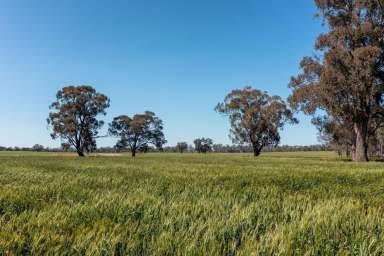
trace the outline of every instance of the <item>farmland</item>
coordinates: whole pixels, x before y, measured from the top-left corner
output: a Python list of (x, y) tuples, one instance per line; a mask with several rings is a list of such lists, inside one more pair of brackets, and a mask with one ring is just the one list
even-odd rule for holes
[(382, 162), (354, 163), (340, 159), (332, 152), (267, 153), (258, 158), (245, 154), (171, 154), (161, 153), (143, 154), (134, 159), (126, 155), (94, 155), (81, 159), (72, 154), (0, 152), (0, 255), (28, 254), (141, 255), (269, 255), (273, 254), (290, 255), (376, 255), (384, 253), (384, 168)]

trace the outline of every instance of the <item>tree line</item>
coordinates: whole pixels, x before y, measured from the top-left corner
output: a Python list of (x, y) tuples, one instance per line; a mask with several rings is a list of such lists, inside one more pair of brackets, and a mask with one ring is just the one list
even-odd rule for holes
[[(218, 113), (228, 116), (231, 126), (230, 134), (233, 142), (242, 145), (250, 145), (255, 156), (258, 156), (264, 148), (276, 147), (280, 140), (279, 132), (286, 123), (296, 124), (295, 112), (301, 111), (313, 117), (313, 124), (317, 126), (320, 138), (334, 147), (340, 152), (349, 156), (355, 161), (368, 161), (369, 153), (378, 150), (383, 154), (384, 114), (384, 2), (380, 0), (341, 0), (337, 1), (315, 0), (315, 4), (319, 11), (317, 15), (321, 19), (328, 30), (318, 36), (315, 44), (316, 56), (304, 57), (300, 64), (302, 72), (298, 75), (291, 78), (289, 85), (292, 91), (287, 104), (278, 96), (271, 96), (266, 92), (249, 87), (233, 90), (214, 108)], [(110, 101), (108, 97), (98, 92), (90, 86), (66, 86), (57, 93), (56, 100), (51, 106), (48, 123), (52, 128), (52, 138), (59, 138), (76, 149), (80, 157), (95, 149), (99, 129), (104, 123), (96, 117), (106, 114), (105, 110), (109, 107)], [(137, 151), (145, 151), (150, 145), (161, 151), (166, 142), (163, 132), (163, 123), (153, 112), (147, 111), (130, 117), (125, 114), (114, 118), (109, 125), (108, 135), (119, 138), (116, 148), (129, 149), (134, 157)], [(206, 138), (201, 138), (195, 142), (195, 147), (198, 152), (207, 152), (212, 145), (212, 141)], [(180, 151), (188, 146), (181, 143), (176, 146)]]
[[(105, 123), (97, 117), (106, 114), (106, 110), (110, 105), (110, 99), (105, 95), (96, 91), (93, 87), (86, 85), (66, 86), (57, 92), (56, 99), (50, 106), (50, 112), (47, 121), (52, 130), (51, 137), (62, 141), (62, 147), (73, 147), (79, 156), (83, 156), (87, 152), (96, 151), (96, 139), (100, 137), (111, 136), (118, 138), (115, 148), (120, 150), (129, 149), (134, 158), (137, 151), (146, 152), (150, 147), (154, 147), (161, 152), (166, 141), (163, 131), (163, 122), (154, 112), (146, 111), (142, 114), (136, 114), (131, 117), (124, 115), (116, 116), (108, 125), (108, 135), (100, 136), (98, 131)], [(286, 122), (297, 123), (291, 111), (279, 96), (270, 96), (266, 93), (249, 87), (242, 89), (234, 90), (226, 96), (223, 102), (218, 104), (215, 109), (219, 113), (229, 116), (232, 127), (231, 136), (234, 143), (251, 145), (255, 156), (259, 155), (262, 149), (267, 146), (273, 147), (277, 146), (280, 140), (279, 131)], [(205, 153), (212, 151), (213, 140), (209, 138), (199, 138), (194, 141), (195, 151)], [(180, 142), (175, 146), (181, 153), (188, 148), (187, 143)]]
[[(316, 145), (308, 145), (304, 146), (298, 145), (294, 146), (290, 145), (284, 145), (273, 147), (267, 147), (262, 151), (267, 152), (295, 152), (306, 151), (304, 152), (313, 151), (329, 151), (333, 148), (327, 144), (318, 144)], [(217, 144), (213, 144), (206, 152), (225, 153), (253, 153), (253, 148), (249, 145), (245, 145), (235, 144), (229, 145)], [(195, 152), (200, 153), (196, 149), (196, 145), (189, 145), (185, 142), (180, 142), (185, 146), (181, 147), (179, 142), (176, 146), (170, 146), (164, 147), (163, 152), (174, 152), (182, 153), (187, 152), (191, 153)]]
[[(296, 146), (288, 145), (280, 145), (276, 147), (268, 147), (263, 150), (265, 152), (297, 152), (304, 151), (302, 152), (315, 151), (329, 151), (334, 149), (331, 145), (327, 144), (316, 144), (314, 145), (294, 145)], [(64, 143), (59, 147), (45, 147), (39, 144), (36, 144), (31, 147), (10, 147), (0, 146), (0, 151), (12, 151), (19, 152), (17, 151), (28, 152), (77, 152), (69, 145)], [(155, 152), (185, 153), (200, 153), (196, 149), (194, 144), (189, 144), (186, 142), (180, 142), (173, 146), (166, 146), (159, 150), (152, 146), (142, 149), (142, 151), (139, 150), (140, 153)], [(215, 153), (252, 153), (253, 151), (252, 147), (248, 145), (244, 145), (234, 144), (231, 145), (217, 144), (214, 143), (206, 153), (212, 152)], [(102, 146), (98, 147), (91, 152), (96, 153), (119, 153), (130, 152), (130, 149), (121, 149), (114, 146)], [(179, 143), (186, 146), (179, 147)]]

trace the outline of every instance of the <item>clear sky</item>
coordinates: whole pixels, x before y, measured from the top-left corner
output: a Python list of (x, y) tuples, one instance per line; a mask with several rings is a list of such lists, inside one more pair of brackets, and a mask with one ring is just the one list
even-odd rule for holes
[[(46, 123), (49, 105), (54, 99), (56, 91), (66, 85), (90, 84), (111, 98), (111, 106), (103, 119), (108, 123), (115, 115), (140, 113), (150, 109), (164, 120), (166, 137), (171, 145), (179, 141), (192, 142), (194, 138), (202, 136), (211, 138), (217, 143), (231, 143), (228, 138), (229, 126), (227, 119), (214, 112), (214, 107), (231, 89), (240, 88), (248, 85), (285, 97), (291, 93), (287, 86), (291, 76), (299, 73), (298, 64), (303, 56), (314, 54), (314, 40), (322, 30), (321, 21), (314, 17), (316, 10), (312, 0), (270, 0), (266, 1), (254, 0), (231, 1), (227, 0), (61, 0), (0, 0), (0, 87), (1, 91), (0, 110), (0, 146), (31, 146), (36, 143), (46, 146), (56, 146), (61, 144), (51, 140)], [(300, 124), (286, 127), (282, 133), (282, 144), (297, 145), (318, 144), (316, 130), (310, 123), (310, 117), (299, 115)], [(100, 146), (113, 145), (113, 139), (99, 140)]]

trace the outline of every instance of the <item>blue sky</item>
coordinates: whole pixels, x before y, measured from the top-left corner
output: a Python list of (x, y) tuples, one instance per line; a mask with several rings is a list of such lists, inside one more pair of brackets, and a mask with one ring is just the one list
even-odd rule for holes
[[(0, 145), (11, 146), (31, 146), (36, 143), (48, 146), (58, 146), (60, 142), (51, 141), (46, 123), (49, 104), (53, 101), (56, 91), (66, 85), (89, 84), (111, 98), (111, 105), (104, 120), (108, 123), (115, 115), (140, 113), (151, 109), (164, 121), (166, 137), (170, 145), (180, 141), (192, 142), (194, 138), (203, 136), (212, 138), (217, 143), (230, 143), (228, 137), (229, 127), (228, 120), (214, 112), (214, 107), (232, 89), (249, 85), (285, 97), (291, 93), (287, 86), (291, 76), (299, 73), (298, 64), (303, 56), (314, 54), (313, 46), (315, 38), (322, 30), (321, 21), (313, 17), (316, 12), (313, 1), (303, 0), (288, 1), (284, 0), (271, 0), (267, 1), (253, 0), (232, 1), (222, 0), (196, 0), (192, 1), (174, 0), (57, 0), (0, 0), (0, 85), (1, 91), (0, 110)], [(318, 144), (316, 130), (310, 123), (310, 118), (299, 114), (300, 124), (286, 127), (282, 133), (282, 144), (298, 145)], [(100, 146), (113, 145), (113, 139), (99, 140)]]

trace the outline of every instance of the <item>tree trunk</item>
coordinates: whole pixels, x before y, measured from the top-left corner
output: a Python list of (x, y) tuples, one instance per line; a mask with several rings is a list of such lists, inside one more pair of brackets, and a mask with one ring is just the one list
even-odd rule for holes
[(131, 150), (132, 156), (133, 157), (137, 156), (136, 155), (136, 149), (132, 149), (134, 150)]
[(81, 145), (80, 141), (78, 140), (76, 140), (76, 144), (74, 145), (77, 153), (79, 157), (84, 157), (84, 151), (82, 146)]
[(84, 157), (85, 156), (83, 152), (81, 150), (77, 150), (77, 153), (79, 157)]
[(368, 131), (367, 133), (368, 127), (367, 128), (368, 125), (365, 121), (364, 123), (356, 124), (354, 125), (354, 129), (356, 137), (356, 143), (355, 148), (354, 159), (353, 160), (357, 162), (364, 162), (368, 161), (368, 152), (367, 137)]
[(254, 145), (253, 147), (254, 157), (258, 157), (259, 156), (261, 152), (261, 148), (258, 147)]

